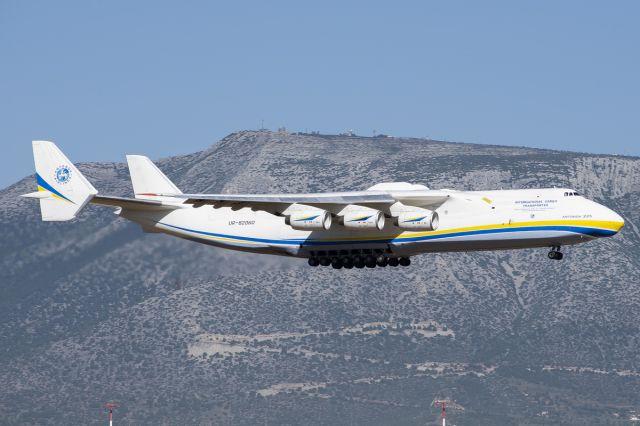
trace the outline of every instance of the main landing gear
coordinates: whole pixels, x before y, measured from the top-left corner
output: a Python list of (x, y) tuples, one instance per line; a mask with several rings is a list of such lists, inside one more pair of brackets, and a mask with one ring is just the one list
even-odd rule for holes
[(563, 254), (560, 250), (560, 246), (553, 246), (549, 252), (548, 254), (548, 258), (554, 260), (562, 260), (563, 258)]
[(387, 267), (385, 266), (396, 267), (399, 265), (405, 267), (410, 265), (411, 261), (409, 257), (388, 257), (383, 254), (376, 256), (372, 254), (364, 255), (359, 255), (357, 254), (352, 256), (346, 255), (347, 256), (319, 257), (313, 256), (308, 259), (308, 264), (313, 267), (320, 266), (327, 266), (331, 265), (334, 269), (339, 269), (343, 268), (348, 269), (356, 268), (360, 269), (364, 268)]

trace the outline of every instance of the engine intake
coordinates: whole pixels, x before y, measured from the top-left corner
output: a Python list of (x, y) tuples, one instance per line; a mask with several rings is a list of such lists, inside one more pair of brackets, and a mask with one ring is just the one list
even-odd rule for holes
[(396, 217), (395, 224), (402, 229), (421, 230), (431, 231), (437, 229), (439, 224), (439, 217), (437, 212), (425, 211), (415, 211), (413, 212), (407, 212), (401, 213)]
[(385, 223), (385, 217), (383, 213), (379, 211), (375, 211), (358, 211), (346, 213), (341, 219), (341, 224), (347, 228), (366, 229), (374, 229), (383, 230)]
[(327, 230), (331, 227), (332, 217), (329, 212), (322, 210), (316, 211), (308, 211), (296, 212), (285, 217), (285, 223), (294, 229), (299, 230)]

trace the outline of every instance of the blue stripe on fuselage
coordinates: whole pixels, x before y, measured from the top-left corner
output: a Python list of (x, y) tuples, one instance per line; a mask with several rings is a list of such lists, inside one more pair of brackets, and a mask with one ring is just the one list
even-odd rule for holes
[(400, 243), (426, 241), (447, 238), (475, 235), (535, 231), (562, 231), (588, 235), (594, 237), (607, 237), (617, 234), (614, 231), (596, 228), (558, 225), (538, 226), (504, 228), (484, 230), (478, 230), (455, 232), (444, 234), (397, 238), (357, 240), (330, 240), (282, 239), (278, 240), (257, 238), (215, 233), (190, 229), (160, 222), (158, 224), (172, 228), (203, 235), (221, 238), (233, 239), (242, 241), (263, 243), (268, 244), (313, 246), (347, 244), (369, 244)]

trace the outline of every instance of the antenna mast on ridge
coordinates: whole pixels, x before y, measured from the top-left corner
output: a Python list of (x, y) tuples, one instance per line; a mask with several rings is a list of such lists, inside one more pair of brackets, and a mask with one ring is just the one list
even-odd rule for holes
[(109, 411), (108, 420), (109, 418), (109, 426), (113, 426), (113, 410), (116, 406), (116, 404), (112, 403), (108, 403), (107, 402), (106, 407)]
[(446, 426), (446, 404), (450, 404), (450, 400), (434, 400), (433, 403), (436, 406), (441, 406), (441, 412), (442, 426)]

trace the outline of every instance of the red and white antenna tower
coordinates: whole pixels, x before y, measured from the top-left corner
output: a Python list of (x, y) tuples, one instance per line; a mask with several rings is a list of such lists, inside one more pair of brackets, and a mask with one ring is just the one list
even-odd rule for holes
[(446, 404), (450, 404), (450, 400), (435, 400), (434, 399), (433, 404), (437, 406), (441, 406), (441, 412), (442, 426), (446, 426)]
[(108, 417), (109, 421), (109, 426), (113, 426), (113, 410), (116, 406), (116, 404), (112, 403), (108, 403), (107, 402), (106, 407), (109, 411)]

